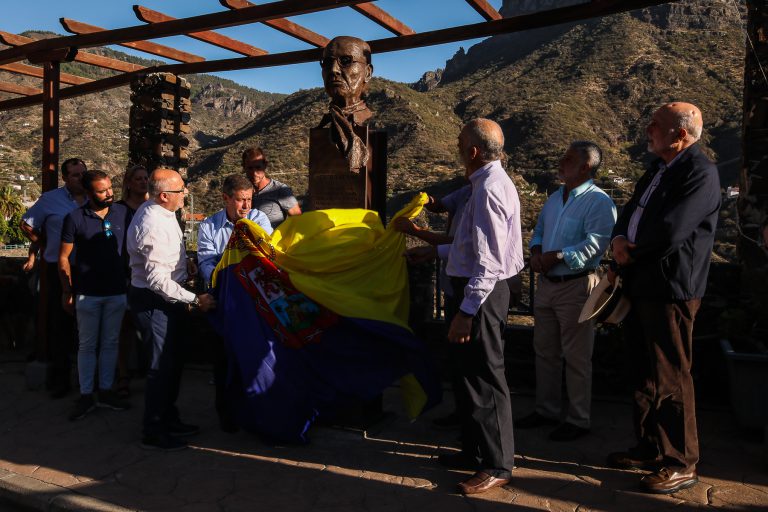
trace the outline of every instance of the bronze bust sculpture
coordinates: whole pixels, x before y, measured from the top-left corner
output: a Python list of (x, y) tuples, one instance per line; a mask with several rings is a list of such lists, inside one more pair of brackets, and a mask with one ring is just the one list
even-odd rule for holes
[(363, 98), (372, 75), (371, 52), (368, 43), (358, 38), (347, 36), (340, 36), (331, 40), (324, 49), (321, 63), (324, 86), (331, 99), (328, 113), (324, 115), (319, 127), (323, 127), (330, 123), (330, 132), (331, 140), (348, 161), (352, 172), (358, 172), (368, 161), (368, 146), (354, 132), (354, 126), (362, 126), (372, 115)]

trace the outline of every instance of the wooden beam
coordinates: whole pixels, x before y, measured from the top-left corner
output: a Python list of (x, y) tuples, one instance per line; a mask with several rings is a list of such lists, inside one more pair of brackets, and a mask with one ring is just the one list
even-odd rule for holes
[(116, 29), (108, 31), (40, 40), (30, 44), (0, 51), (0, 64), (22, 60), (31, 52), (64, 47), (84, 48), (178, 35), (194, 31), (200, 31), (259, 22), (296, 15), (322, 11), (364, 2), (364, 0), (283, 0), (275, 2), (248, 7), (234, 11), (219, 12), (153, 24)]
[[(327, 38), (291, 21), (280, 18), (262, 21), (264, 24), (307, 43), (317, 47), (325, 47), (330, 40)], [(223, 6), (233, 10), (254, 6), (254, 4), (246, 0), (219, 0)]]
[(488, 21), (497, 20), (502, 18), (501, 14), (492, 6), (485, 0), (466, 0), (476, 11)]
[(0, 82), (0, 91), (10, 93), (26, 96), (41, 95), (43, 91), (39, 89), (7, 82)]
[[(382, 53), (496, 35), (573, 22), (666, 3), (669, 0), (599, 0), (588, 4), (582, 4), (509, 18), (414, 34), (409, 36), (399, 36), (369, 41), (373, 53)], [(179, 74), (205, 73), (276, 66), (316, 61), (320, 59), (322, 50), (315, 49), (264, 55), (255, 57), (245, 57), (193, 63), (164, 65), (147, 68), (146, 72), (167, 72)], [(127, 84), (137, 72), (133, 72), (95, 81), (87, 84), (69, 87), (61, 91), (61, 98), (68, 98), (112, 88)], [(43, 100), (40, 96), (31, 96), (27, 98), (16, 98), (0, 102), (0, 111), (25, 107), (38, 104)]]
[[(0, 65), (0, 70), (39, 78), (43, 78), (44, 74), (43, 68), (19, 63), (12, 63)], [(71, 85), (77, 85), (91, 82), (94, 80), (65, 73), (60, 73), (60, 82)]]
[[(122, 46), (178, 61), (181, 62), (203, 62), (205, 58), (162, 45), (146, 41), (134, 41), (128, 42), (116, 43)], [(60, 18), (61, 25), (69, 32), (80, 35), (85, 34), (91, 34), (99, 32), (107, 32), (106, 29), (66, 18)]]
[[(215, 32), (211, 31), (204, 31), (200, 32), (192, 32), (187, 34), (188, 36), (213, 45), (247, 56), (254, 56), (267, 54), (268, 52), (264, 50)], [(158, 23), (177, 19), (139, 5), (134, 5), (133, 8), (136, 15), (140, 20), (149, 23)]]
[(59, 94), (60, 84), (59, 78), (60, 70), (60, 61), (51, 61), (44, 64), (43, 105), (43, 122), (42, 129), (43, 143), (41, 164), (42, 168), (42, 184), (41, 188), (43, 192), (55, 189), (58, 185), (58, 174), (57, 170), (59, 153), (59, 130), (60, 98)]
[(372, 3), (363, 3), (351, 6), (355, 10), (396, 35), (410, 35), (416, 32), (396, 18)]
[[(80, 50), (73, 60), (80, 62), (111, 70), (127, 72), (143, 69), (144, 66), (85, 52)], [(30, 38), (2, 31), (0, 31), (0, 42), (9, 46), (21, 46), (37, 40)]]

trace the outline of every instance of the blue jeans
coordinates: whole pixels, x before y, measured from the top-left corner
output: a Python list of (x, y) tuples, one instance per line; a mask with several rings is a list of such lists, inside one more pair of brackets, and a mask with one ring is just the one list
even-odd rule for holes
[(98, 351), (99, 390), (108, 390), (112, 388), (114, 380), (117, 360), (120, 329), (126, 305), (126, 294), (107, 296), (96, 296), (76, 295), (75, 304), (79, 335), (78, 370), (81, 394), (89, 394), (94, 392), (94, 379), (96, 372)]

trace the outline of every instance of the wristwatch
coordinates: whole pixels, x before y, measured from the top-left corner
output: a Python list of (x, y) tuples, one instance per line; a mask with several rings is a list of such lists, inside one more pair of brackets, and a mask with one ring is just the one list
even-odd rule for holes
[(556, 256), (557, 259), (559, 260), (563, 260), (564, 258), (564, 253), (561, 251), (557, 251)]
[(190, 312), (199, 308), (200, 304), (198, 295), (197, 297), (196, 295), (194, 299), (191, 303), (187, 303), (187, 310)]

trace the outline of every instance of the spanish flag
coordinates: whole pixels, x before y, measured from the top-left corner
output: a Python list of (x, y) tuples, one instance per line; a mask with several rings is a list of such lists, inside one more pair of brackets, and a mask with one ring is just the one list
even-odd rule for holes
[[(414, 336), (407, 323), (409, 305), (407, 271), (404, 259), (405, 237), (390, 227), (384, 228), (376, 212), (362, 209), (329, 209), (290, 217), (270, 235), (248, 219), (238, 221), (222, 258), (212, 277), (218, 306), (211, 320), (225, 341), (230, 363), (228, 382), (238, 423), (242, 428), (282, 441), (307, 442), (307, 431), (318, 417), (328, 416), (346, 405), (375, 398), (387, 387), (398, 381), (407, 414), (413, 418), (440, 401), (440, 389), (424, 342)], [(417, 216), (428, 197), (422, 193), (395, 216)]]

